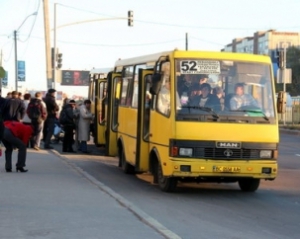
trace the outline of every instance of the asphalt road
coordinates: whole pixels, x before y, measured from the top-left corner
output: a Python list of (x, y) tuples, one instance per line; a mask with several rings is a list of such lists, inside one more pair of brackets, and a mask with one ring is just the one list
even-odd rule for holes
[(212, 183), (202, 184), (180, 184), (176, 193), (163, 193), (157, 186), (152, 184), (150, 175), (125, 175), (117, 165), (117, 158), (100, 156), (102, 151), (90, 146), (95, 155), (65, 154), (68, 160), (123, 197), (170, 230), (182, 238), (190, 239), (197, 238), (209, 239), (213, 238), (236, 239), (270, 238), (275, 239), (300, 239), (300, 136), (281, 134), (279, 161), (279, 175), (274, 181), (262, 181), (259, 190), (254, 193), (245, 193), (240, 190), (237, 184), (216, 184)]

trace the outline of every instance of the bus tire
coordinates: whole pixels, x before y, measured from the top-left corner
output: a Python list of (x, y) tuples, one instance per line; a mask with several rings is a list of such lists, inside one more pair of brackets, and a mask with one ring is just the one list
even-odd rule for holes
[(124, 151), (122, 149), (121, 151), (121, 167), (124, 173), (127, 174), (134, 174), (135, 172), (135, 170), (133, 166), (128, 163), (127, 163)]
[(161, 190), (165, 192), (174, 192), (176, 190), (177, 184), (177, 179), (173, 177), (167, 177), (163, 176), (163, 171), (160, 163), (158, 161), (157, 166), (157, 174), (158, 184)]
[(238, 183), (241, 190), (245, 192), (253, 192), (257, 190), (260, 184), (260, 179), (250, 178), (241, 178), (243, 179), (239, 179)]

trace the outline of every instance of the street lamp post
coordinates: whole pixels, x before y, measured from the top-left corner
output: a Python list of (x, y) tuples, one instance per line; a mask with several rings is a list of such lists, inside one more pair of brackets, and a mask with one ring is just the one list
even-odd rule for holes
[(14, 42), (15, 58), (15, 90), (18, 91), (18, 71), (17, 60), (18, 62), (17, 57), (17, 33), (25, 22), (30, 16), (37, 15), (37, 12), (35, 12), (31, 14), (26, 17), (21, 24), (18, 29), (14, 31)]

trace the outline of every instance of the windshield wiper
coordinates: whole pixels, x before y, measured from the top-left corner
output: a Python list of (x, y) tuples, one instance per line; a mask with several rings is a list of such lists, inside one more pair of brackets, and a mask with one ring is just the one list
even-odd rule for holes
[(209, 107), (193, 106), (182, 106), (182, 108), (194, 109), (207, 112), (211, 114), (212, 115), (214, 119), (219, 119), (219, 117), (217, 113), (211, 108)]

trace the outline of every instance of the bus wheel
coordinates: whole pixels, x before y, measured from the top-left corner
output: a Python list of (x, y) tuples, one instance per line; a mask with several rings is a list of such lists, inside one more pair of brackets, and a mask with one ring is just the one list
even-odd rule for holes
[(123, 150), (121, 150), (121, 166), (124, 173), (129, 174), (134, 174), (135, 170), (133, 166), (126, 162), (125, 154)]
[(163, 176), (163, 171), (160, 163), (158, 161), (157, 166), (158, 166), (157, 170), (157, 174), (158, 184), (161, 190), (167, 192), (174, 192), (176, 188), (177, 184), (177, 179), (173, 177), (167, 177)]
[(245, 192), (253, 192), (257, 190), (260, 184), (260, 179), (248, 178), (242, 178), (244, 179), (239, 179), (238, 183), (241, 190)]

